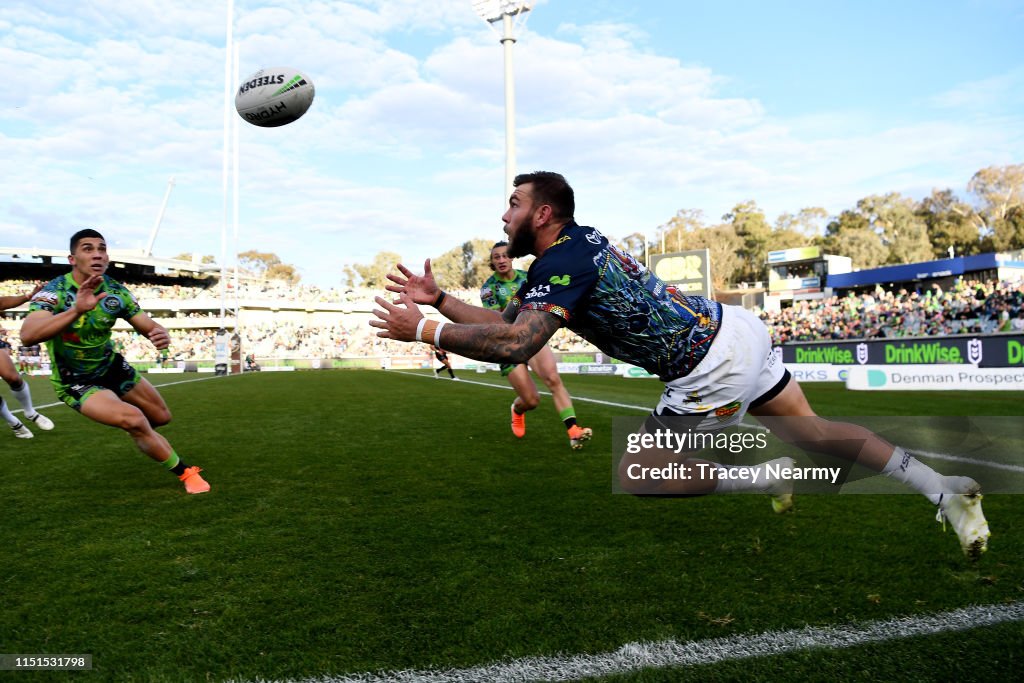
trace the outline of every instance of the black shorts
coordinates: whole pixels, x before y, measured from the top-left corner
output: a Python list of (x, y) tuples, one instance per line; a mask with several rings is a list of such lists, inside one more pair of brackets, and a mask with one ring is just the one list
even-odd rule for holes
[(82, 406), (91, 395), (103, 390), (110, 390), (121, 397), (133, 389), (141, 380), (141, 376), (136, 369), (127, 362), (121, 354), (115, 354), (113, 361), (106, 371), (101, 376), (84, 379), (77, 378), (70, 374), (66, 377), (61, 372), (61, 380), (60, 384), (55, 383), (56, 394), (64, 403), (76, 410), (80, 411)]

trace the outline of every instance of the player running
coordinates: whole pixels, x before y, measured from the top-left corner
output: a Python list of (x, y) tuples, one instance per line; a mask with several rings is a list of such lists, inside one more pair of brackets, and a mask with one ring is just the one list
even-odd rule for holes
[(22, 344), (29, 345), (46, 342), (53, 367), (51, 379), (59, 399), (93, 421), (125, 430), (142, 453), (161, 463), (182, 481), (188, 494), (208, 492), (211, 486), (200, 476), (200, 467), (187, 465), (155, 428), (170, 423), (171, 413), (159, 392), (116, 351), (111, 340), (111, 330), (118, 318), (123, 318), (158, 349), (165, 349), (170, 343), (169, 333), (144, 312), (125, 286), (105, 275), (109, 262), (106, 242), (99, 232), (87, 228), (74, 234), (70, 241), (70, 272), (49, 282), (33, 297), (21, 330)]
[[(4, 337), (4, 331), (0, 328), (0, 376), (8, 385), (22, 407), (24, 416), (42, 430), (49, 431), (54, 428), (53, 422), (45, 416), (37, 412), (33, 405), (29, 386), (15, 366), (10, 354), (11, 345)], [(34, 438), (34, 433), (10, 411), (2, 396), (0, 396), (0, 416), (10, 427), (15, 437), (25, 439)], [(29, 301), (41, 288), (42, 284), (36, 284), (28, 294), (7, 296), (0, 297), (0, 310), (5, 310), (19, 306)]]
[[(572, 399), (561, 381), (553, 351), (546, 344), (526, 363), (515, 364), (505, 363), (500, 364), (502, 376), (507, 378), (518, 395), (511, 405), (511, 430), (518, 439), (526, 435), (525, 413), (538, 407), (540, 400), (539, 392), (530, 374), (531, 369), (538, 374), (551, 392), (555, 408), (566, 428), (572, 449), (579, 451), (592, 436), (592, 428), (578, 426)], [(501, 241), (492, 246), (490, 257), (490, 267), (494, 272), (483, 284), (480, 294), (483, 307), (503, 312), (527, 278), (527, 272), (514, 268), (508, 253), (508, 242)]]
[(435, 375), (435, 379), (440, 379), (440, 373), (442, 370), (446, 370), (452, 380), (458, 380), (454, 373), (450, 360), (446, 351), (431, 344), (430, 348), (436, 358), (442, 365), (439, 367), (434, 369)]

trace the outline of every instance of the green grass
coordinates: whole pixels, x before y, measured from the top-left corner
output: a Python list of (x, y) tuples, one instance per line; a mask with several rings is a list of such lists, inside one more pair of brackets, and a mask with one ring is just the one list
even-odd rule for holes
[[(548, 399), (529, 418), (527, 439), (516, 441), (507, 428), (510, 391), (389, 372), (352, 371), (257, 374), (166, 386), (161, 390), (176, 418), (162, 430), (185, 460), (203, 467), (214, 491), (187, 497), (172, 476), (139, 454), (124, 433), (92, 423), (61, 405), (43, 410), (58, 427), (27, 442), (8, 437), (1, 445), (3, 522), (0, 526), (0, 653), (92, 653), (95, 669), (74, 679), (131, 681), (252, 680), (407, 669), (467, 667), (525, 656), (607, 652), (629, 642), (698, 639), (927, 614), (964, 606), (1024, 599), (1024, 513), (1016, 495), (989, 495), (984, 502), (994, 533), (991, 550), (975, 565), (963, 559), (952, 531), (944, 534), (921, 496), (802, 496), (793, 515), (773, 516), (763, 496), (645, 499), (612, 494), (612, 419), (644, 412), (577, 400), (577, 411), (596, 436), (583, 453), (572, 452)], [(819, 650), (677, 671), (647, 671), (611, 680), (754, 679), (1005, 679), (1023, 670), (1024, 624), (1015, 624), (834, 651)], [(805, 387), (813, 405), (827, 415), (1022, 415), (1024, 402), (1014, 393), (858, 393), (826, 385)], [(653, 407), (662, 386), (657, 381), (573, 376), (565, 380), (574, 397)], [(37, 405), (55, 400), (46, 380), (32, 380)], [(68, 675), (35, 673), (33, 679), (64, 679)], [(504, 387), (493, 372), (482, 380)]]

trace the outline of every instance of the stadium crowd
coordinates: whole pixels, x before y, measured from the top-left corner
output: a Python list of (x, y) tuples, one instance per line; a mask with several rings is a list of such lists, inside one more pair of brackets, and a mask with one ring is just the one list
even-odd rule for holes
[[(777, 312), (761, 312), (776, 345), (789, 342), (1012, 332), (1024, 332), (1024, 282), (1001, 282), (958, 279), (947, 291), (935, 284), (916, 290), (901, 289), (889, 291), (877, 288), (872, 292), (798, 302)], [(250, 325), (241, 330), (245, 352), (262, 359), (368, 357), (430, 353), (425, 344), (422, 349), (377, 337), (367, 323), (374, 290), (356, 288), (345, 291), (273, 284), (245, 284), (242, 298), (282, 300), (304, 303), (351, 303), (355, 312), (344, 314), (343, 322), (325, 326), (309, 325), (288, 321)], [(159, 311), (150, 311), (167, 325), (172, 341), (166, 358), (134, 331), (115, 331), (113, 339), (130, 362), (209, 360), (215, 357), (215, 336), (220, 315), (207, 309), (161, 315)], [(138, 299), (201, 300), (218, 299), (219, 290), (199, 287), (140, 284), (130, 287)], [(553, 339), (552, 349), (561, 352), (594, 352), (593, 347), (564, 327)], [(0, 281), (0, 295), (21, 294), (31, 283), (21, 280)], [(468, 290), (454, 290), (449, 294), (473, 303), (479, 293)], [(204, 327), (175, 328), (173, 320), (208, 321)], [(16, 349), (18, 344), (8, 330), (7, 338)]]
[(777, 312), (762, 312), (761, 316), (771, 331), (774, 344), (801, 341), (841, 340), (871, 338), (887, 338), (1024, 331), (1024, 282), (964, 280), (960, 278), (947, 291), (934, 283), (922, 291), (902, 289), (886, 291), (879, 287), (872, 292), (811, 301), (800, 301)]

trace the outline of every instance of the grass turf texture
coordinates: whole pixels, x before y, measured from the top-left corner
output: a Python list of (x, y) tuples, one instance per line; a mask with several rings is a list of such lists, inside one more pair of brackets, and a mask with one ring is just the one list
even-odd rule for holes
[[(729, 496), (684, 500), (643, 499), (611, 494), (611, 418), (644, 413), (577, 400), (581, 423), (595, 428), (595, 436), (583, 452), (573, 452), (548, 398), (529, 417), (527, 439), (516, 440), (507, 427), (512, 392), (394, 372), (339, 371), (259, 374), (169, 385), (162, 390), (176, 418), (163, 432), (186, 461), (204, 467), (213, 493), (188, 497), (174, 477), (136, 452), (124, 433), (92, 423), (62, 406), (42, 409), (58, 427), (24, 442), (8, 435), (0, 447), (3, 462), (0, 591), (0, 653), (92, 653), (94, 671), (72, 675), (83, 680), (169, 681), (280, 678), (383, 670), (467, 667), (525, 656), (605, 652), (634, 641), (692, 640), (939, 612), (962, 606), (1024, 600), (1024, 512), (1016, 495), (988, 495), (984, 505), (995, 534), (990, 552), (974, 565), (963, 559), (953, 531), (942, 532), (922, 496), (802, 496), (793, 515), (773, 516), (765, 496)], [(979, 679), (1005, 679), (1023, 671), (1024, 625), (1014, 624), (838, 651), (823, 650), (674, 671), (647, 671), (613, 680), (830, 678), (845, 673), (885, 681), (914, 671), (920, 680), (946, 680), (949, 663)], [(804, 389), (821, 414), (1021, 415), (1024, 405), (1013, 393), (855, 393), (831, 384)], [(661, 389), (657, 381), (573, 376), (565, 379), (574, 396), (652, 407)], [(46, 380), (32, 380), (36, 405), (54, 400)], [(35, 673), (33, 679), (65, 679), (68, 673)], [(154, 382), (181, 381), (179, 376), (157, 376)], [(482, 380), (505, 387), (493, 372)]]

